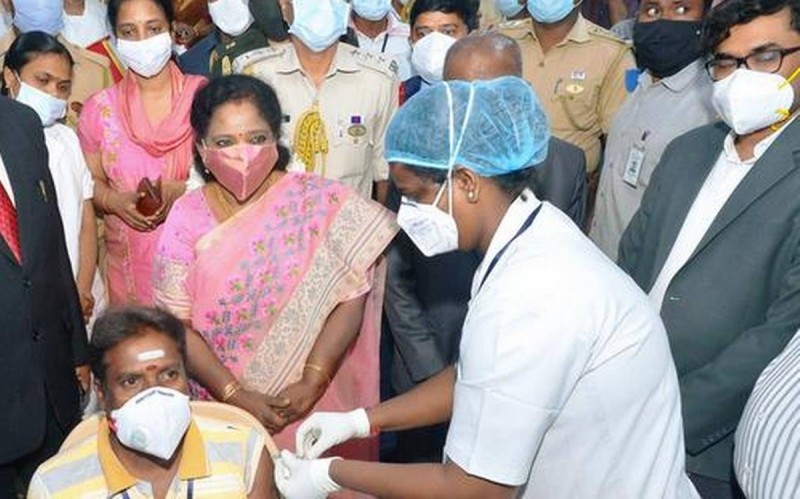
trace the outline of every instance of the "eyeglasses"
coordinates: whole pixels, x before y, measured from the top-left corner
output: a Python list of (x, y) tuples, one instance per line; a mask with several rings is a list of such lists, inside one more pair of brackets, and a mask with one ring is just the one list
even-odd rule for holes
[(784, 57), (794, 53), (800, 51), (800, 46), (791, 48), (783, 49), (776, 48), (758, 51), (743, 58), (727, 57), (720, 57), (709, 60), (705, 66), (712, 80), (717, 81), (721, 80), (732, 74), (736, 70), (742, 66), (750, 70), (765, 73), (775, 73), (779, 71), (782, 65)]

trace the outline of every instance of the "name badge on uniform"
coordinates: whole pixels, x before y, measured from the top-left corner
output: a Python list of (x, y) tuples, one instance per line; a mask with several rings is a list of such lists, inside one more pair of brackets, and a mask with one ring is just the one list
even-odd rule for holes
[(365, 136), (367, 132), (366, 126), (362, 125), (362, 117), (359, 115), (354, 115), (350, 117), (350, 124), (347, 130), (348, 135), (353, 138), (356, 145), (359, 141), (359, 139)]
[(571, 75), (570, 79), (574, 81), (585, 81), (586, 79), (586, 72), (583, 70), (573, 70), (571, 74)]
[(646, 154), (645, 146), (637, 144), (632, 147), (629, 153), (626, 164), (623, 177), (623, 181), (632, 187), (637, 188), (640, 174)]

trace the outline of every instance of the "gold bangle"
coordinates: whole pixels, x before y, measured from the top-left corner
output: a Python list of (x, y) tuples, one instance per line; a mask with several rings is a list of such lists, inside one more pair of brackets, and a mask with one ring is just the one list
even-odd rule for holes
[(304, 364), (304, 371), (309, 369), (313, 371), (317, 372), (325, 378), (327, 386), (331, 384), (331, 378), (327, 371), (319, 365), (308, 363)]
[(226, 403), (237, 393), (244, 388), (238, 380), (234, 380), (225, 385), (222, 392), (221, 402)]

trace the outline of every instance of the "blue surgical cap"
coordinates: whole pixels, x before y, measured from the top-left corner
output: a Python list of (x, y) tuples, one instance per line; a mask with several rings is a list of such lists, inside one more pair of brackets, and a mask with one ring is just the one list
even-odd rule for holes
[(450, 171), (454, 165), (461, 165), (484, 177), (503, 175), (539, 165), (546, 159), (550, 134), (546, 116), (536, 95), (528, 83), (518, 77), (503, 77), (495, 80), (469, 82), (457, 81), (443, 82), (424, 89), (407, 101), (396, 113), (388, 128), (385, 141), (386, 161)]

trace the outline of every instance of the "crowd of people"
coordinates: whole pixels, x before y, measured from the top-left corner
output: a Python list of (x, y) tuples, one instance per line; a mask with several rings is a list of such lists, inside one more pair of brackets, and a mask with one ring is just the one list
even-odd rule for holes
[(800, 496), (800, 123), (800, 0), (0, 0), (0, 338), (0, 399), (0, 498), (205, 498), (440, 497), (785, 499)]

